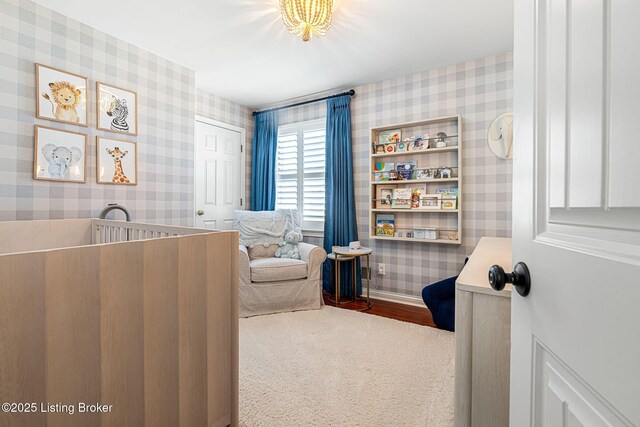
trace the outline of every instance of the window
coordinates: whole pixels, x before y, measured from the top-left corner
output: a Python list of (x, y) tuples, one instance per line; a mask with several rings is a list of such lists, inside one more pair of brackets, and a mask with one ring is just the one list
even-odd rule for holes
[(278, 136), (276, 183), (276, 209), (296, 209), (300, 212), (303, 230), (314, 231), (323, 231), (325, 202), (325, 119), (317, 120), (280, 126)]

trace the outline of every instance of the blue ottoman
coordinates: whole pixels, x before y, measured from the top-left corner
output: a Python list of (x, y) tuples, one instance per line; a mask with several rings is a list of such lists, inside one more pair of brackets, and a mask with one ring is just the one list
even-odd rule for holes
[(455, 276), (432, 284), (425, 287), (422, 292), (422, 298), (432, 314), (434, 322), (438, 328), (454, 332), (455, 320), (455, 282), (458, 276)]

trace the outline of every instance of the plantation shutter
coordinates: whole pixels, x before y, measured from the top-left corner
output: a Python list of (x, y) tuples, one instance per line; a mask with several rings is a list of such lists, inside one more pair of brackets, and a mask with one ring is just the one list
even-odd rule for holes
[(298, 209), (298, 144), (297, 132), (286, 131), (279, 130), (277, 149), (276, 199), (276, 209)]
[(295, 208), (300, 212), (303, 230), (322, 231), (324, 222), (325, 190), (325, 119), (280, 126), (278, 140), (276, 186), (276, 208)]
[(325, 123), (323, 120), (320, 127), (317, 123), (307, 125), (303, 131), (304, 162), (303, 165), (303, 184), (302, 217), (303, 222), (307, 224), (310, 229), (323, 229), (325, 205)]

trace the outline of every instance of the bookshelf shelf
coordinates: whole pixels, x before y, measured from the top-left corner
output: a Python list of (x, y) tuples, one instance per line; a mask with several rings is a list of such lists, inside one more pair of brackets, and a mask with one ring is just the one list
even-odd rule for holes
[(457, 209), (395, 209), (391, 208), (387, 209), (379, 208), (374, 208), (370, 211), (380, 213), (413, 213), (417, 214), (432, 213), (457, 213), (460, 211)]
[(400, 237), (394, 237), (388, 236), (390, 237), (380, 236), (371, 236), (370, 238), (378, 240), (401, 241), (419, 243), (425, 243), (444, 244), (457, 245), (461, 244), (461, 240), (455, 240), (439, 239), (433, 240), (412, 238)]
[(453, 178), (445, 178), (431, 179), (417, 180), (411, 179), (413, 180), (404, 180), (382, 181), (375, 181), (371, 182), (371, 185), (397, 184), (403, 184), (426, 183), (431, 183), (454, 182), (458, 182), (460, 178), (457, 177)]
[[(431, 174), (435, 178), (427, 179), (410, 179), (379, 181), (370, 181), (370, 238), (378, 241), (385, 240), (397, 242), (404, 242), (458, 245), (462, 244), (462, 205), (463, 201), (462, 182), (463, 173), (462, 166), (463, 132), (461, 115), (455, 115), (413, 122), (387, 125), (371, 129), (370, 173), (372, 178), (387, 170), (378, 164), (383, 163), (394, 163), (392, 171), (400, 175), (396, 168), (397, 162), (411, 163), (416, 170), (448, 168), (453, 170), (452, 177), (436, 178), (441, 175), (446, 175), (446, 171)], [(383, 143), (393, 143), (384, 139), (383, 132), (392, 135), (400, 131), (400, 142), (415, 135), (435, 135), (440, 132), (444, 132), (448, 135), (445, 140), (448, 146), (444, 147), (380, 153), (376, 152), (376, 145)], [(385, 207), (381, 200), (406, 200), (407, 192), (401, 188), (411, 188), (411, 194), (414, 198), (419, 193), (430, 195), (451, 191), (456, 209), (425, 209), (415, 208), (409, 209)], [(437, 239), (427, 239), (411, 237), (416, 231), (435, 228)], [(394, 235), (378, 235), (378, 219), (385, 223), (385, 230)], [(421, 197), (413, 200), (415, 204), (437, 199), (436, 197)], [(422, 138), (427, 144), (435, 144), (438, 137)], [(391, 199), (389, 194), (392, 190), (394, 195)], [(434, 216), (430, 214), (444, 214), (450, 214)], [(393, 223), (390, 232), (389, 223)], [(395, 196), (397, 189), (400, 196)], [(452, 199), (445, 199), (450, 203)]]
[(394, 157), (399, 156), (412, 156), (418, 154), (418, 153), (423, 154), (431, 154), (447, 152), (457, 151), (458, 147), (456, 146), (450, 146), (452, 147), (438, 148), (432, 148), (421, 151), (406, 151), (402, 152), (386, 153), (372, 154), (371, 157), (374, 158)]

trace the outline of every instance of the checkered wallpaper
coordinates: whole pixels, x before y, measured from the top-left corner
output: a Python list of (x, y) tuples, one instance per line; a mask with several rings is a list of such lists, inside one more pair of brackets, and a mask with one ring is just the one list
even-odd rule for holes
[[(424, 285), (455, 275), (461, 270), (465, 256), (469, 255), (482, 236), (510, 237), (511, 233), (511, 186), (512, 162), (498, 159), (490, 153), (486, 143), (486, 136), (489, 125), (497, 116), (512, 109), (513, 53), (506, 53), (398, 78), (356, 87), (356, 95), (352, 100), (352, 116), (357, 214), (360, 240), (362, 244), (373, 248), (372, 265), (382, 262), (386, 264), (386, 276), (373, 279), (374, 286), (379, 290), (418, 296)], [(463, 244), (459, 246), (373, 240), (369, 240), (369, 170), (370, 128), (461, 113), (464, 127), (463, 152), (464, 181), (463, 192)], [(316, 119), (325, 116), (325, 103), (320, 103), (280, 112), (280, 124)], [(321, 244), (320, 239), (304, 237), (307, 242)]]
[[(26, 0), (0, 0), (0, 150), (0, 220), (15, 220), (93, 217), (109, 202), (122, 203), (132, 211), (134, 220), (191, 226), (193, 219), (193, 138), (195, 113), (247, 129), (247, 160), (250, 165), (254, 121), (248, 108), (195, 89), (195, 79), (192, 71)], [(495, 159), (486, 146), (486, 132), (491, 121), (500, 114), (511, 110), (513, 71), (511, 52), (358, 87), (352, 105), (357, 213), (361, 242), (374, 249), (372, 263), (386, 263), (387, 275), (374, 281), (376, 289), (410, 295), (419, 295), (423, 285), (456, 274), (481, 236), (509, 236), (511, 229), (511, 162)], [(377, 241), (368, 240), (369, 174), (370, 128), (379, 126), (461, 113), (464, 124), (464, 226), (463, 246)], [(33, 124), (82, 132), (89, 135), (87, 166), (88, 182), (84, 184), (37, 181), (32, 180)], [(35, 119), (35, 63), (41, 63), (89, 77), (89, 128)], [(95, 84), (96, 80), (135, 90), (139, 98), (139, 136), (133, 137), (95, 130)], [(95, 135), (125, 139), (138, 143), (139, 185), (122, 187), (95, 184)], [(280, 124), (316, 119), (325, 116), (325, 104), (320, 103), (280, 112)], [(306, 237), (306, 241), (321, 245), (321, 239)], [(247, 187), (250, 183), (250, 171), (247, 167)]]
[(198, 89), (196, 93), (196, 114), (215, 120), (243, 128), (246, 130), (246, 187), (246, 197), (244, 206), (250, 206), (251, 163), (253, 133), (255, 122), (250, 108), (241, 105)]
[[(0, 0), (0, 127), (0, 220), (17, 220), (95, 217), (107, 203), (118, 202), (130, 209), (134, 220), (179, 225), (191, 225), (193, 221), (193, 134), (196, 99), (194, 72), (27, 0)], [(33, 140), (34, 124), (75, 131), (88, 134), (87, 184), (36, 181), (32, 179)], [(84, 127), (35, 119), (35, 62), (86, 76), (89, 80), (89, 127)], [(139, 106), (139, 135), (134, 137), (96, 130), (95, 87), (96, 80), (137, 91)], [(138, 186), (96, 185), (95, 135), (138, 142)]]

